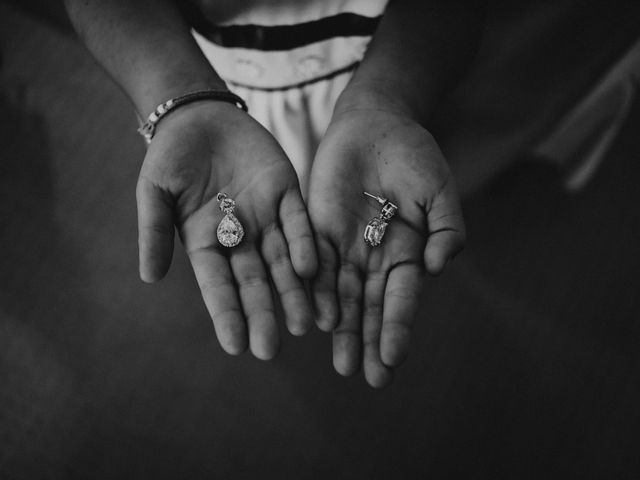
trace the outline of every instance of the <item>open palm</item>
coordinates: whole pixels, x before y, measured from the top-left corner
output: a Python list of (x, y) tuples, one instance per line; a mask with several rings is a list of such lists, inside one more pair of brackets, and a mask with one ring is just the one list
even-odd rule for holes
[[(319, 327), (324, 330), (333, 330), (333, 355), (335, 368), (340, 374), (351, 375), (363, 364), (366, 379), (372, 386), (383, 386), (391, 381), (394, 368), (403, 361), (408, 351), (411, 328), (417, 312), (422, 291), (424, 270), (436, 275), (443, 269), (446, 262), (462, 248), (465, 235), (459, 202), (454, 183), (442, 154), (430, 134), (417, 123), (398, 115), (374, 109), (348, 111), (334, 118), (319, 148), (311, 175), (309, 211), (316, 235), (319, 264), (318, 274), (312, 286)], [(367, 222), (380, 213), (381, 205), (364, 195), (364, 191), (387, 198), (398, 206), (398, 212), (390, 221), (381, 245), (371, 248), (362, 239)]]
[[(275, 286), (290, 332), (297, 335), (306, 332), (314, 320), (301, 278), (314, 275), (316, 267), (315, 247), (295, 171), (286, 156), (272, 136), (250, 117), (233, 105), (217, 102), (200, 102), (185, 106), (163, 119), (145, 157), (137, 187), (139, 224), (140, 273), (144, 281), (156, 281), (167, 273), (171, 260), (175, 224), (187, 252), (221, 345), (225, 351), (234, 354), (244, 351), (248, 345), (257, 357), (268, 360), (278, 352), (279, 340), (271, 282)], [(236, 201), (235, 213), (245, 229), (244, 240), (237, 246), (229, 248), (220, 245), (216, 235), (217, 226), (224, 216), (216, 197), (221, 191)]]

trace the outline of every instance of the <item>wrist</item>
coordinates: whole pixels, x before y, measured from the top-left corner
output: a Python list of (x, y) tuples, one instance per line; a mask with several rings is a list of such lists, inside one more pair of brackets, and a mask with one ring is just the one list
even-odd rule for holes
[(207, 89), (190, 92), (170, 99), (157, 106), (155, 110), (150, 114), (143, 125), (137, 130), (145, 139), (148, 145), (150, 143), (155, 133), (157, 126), (164, 118), (172, 113), (177, 109), (184, 108), (189, 105), (197, 102), (208, 101), (218, 102), (231, 104), (238, 108), (247, 112), (247, 106), (242, 98), (225, 89)]
[(153, 111), (160, 105), (168, 101), (193, 92), (207, 90), (228, 91), (226, 84), (216, 75), (206, 76), (196, 80), (191, 80), (184, 74), (184, 78), (176, 79), (166, 78), (147, 81), (135, 92), (131, 95), (137, 111), (141, 119), (146, 120)]
[(370, 110), (388, 113), (410, 119), (422, 125), (428, 118), (431, 109), (426, 98), (422, 98), (409, 95), (402, 88), (384, 80), (360, 80), (354, 79), (345, 89), (337, 100), (334, 112), (334, 118), (349, 112)]

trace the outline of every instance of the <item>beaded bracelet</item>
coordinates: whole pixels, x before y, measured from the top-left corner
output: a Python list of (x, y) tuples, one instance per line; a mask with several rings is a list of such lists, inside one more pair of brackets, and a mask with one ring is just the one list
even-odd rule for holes
[(205, 99), (214, 100), (218, 100), (232, 103), (246, 112), (248, 109), (245, 100), (229, 91), (223, 90), (202, 90), (180, 96), (169, 100), (159, 105), (148, 117), (146, 122), (137, 130), (145, 139), (148, 145), (154, 135), (157, 124), (169, 113), (178, 107), (186, 104)]

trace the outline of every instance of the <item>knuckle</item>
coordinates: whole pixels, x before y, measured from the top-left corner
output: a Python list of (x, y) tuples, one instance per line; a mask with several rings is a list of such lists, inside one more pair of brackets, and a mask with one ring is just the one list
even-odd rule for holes
[(151, 224), (144, 225), (140, 227), (141, 233), (150, 234), (158, 234), (164, 236), (173, 236), (174, 232), (173, 231), (173, 225), (169, 225), (162, 223), (149, 223)]
[(292, 301), (301, 300), (306, 297), (303, 289), (301, 285), (295, 284), (290, 284), (281, 286), (277, 285), (279, 294), (282, 299), (288, 299)]
[(337, 337), (335, 338), (340, 338), (344, 340), (350, 336), (358, 336), (359, 332), (359, 328), (357, 324), (349, 322), (345, 322), (343, 321), (335, 328), (334, 332)]
[(341, 267), (342, 273), (343, 271), (345, 275), (354, 276), (359, 276), (361, 272), (359, 267), (355, 264), (352, 262), (347, 260), (343, 260), (341, 263)]
[(383, 309), (383, 305), (382, 301), (375, 299), (377, 300), (370, 300), (365, 303), (364, 308), (363, 316), (367, 318), (378, 319), (382, 317)]
[(310, 232), (306, 232), (300, 231), (296, 228), (295, 234), (290, 237), (289, 244), (290, 246), (295, 247), (302, 245), (303, 247), (307, 248), (308, 245), (313, 245), (314, 240), (313, 236)]
[(392, 298), (400, 300), (405, 301), (413, 302), (419, 299), (419, 292), (415, 290), (408, 289), (402, 288), (393, 288), (386, 291), (388, 292), (384, 295), (388, 298)]
[(408, 322), (404, 320), (396, 318), (390, 318), (386, 319), (382, 328), (385, 336), (391, 339), (403, 337), (403, 338), (411, 333), (413, 328), (413, 322)]
[(242, 313), (240, 309), (236, 307), (231, 307), (212, 313), (211, 317), (215, 324), (219, 324), (221, 329), (225, 334), (233, 336), (243, 332), (242, 328), (236, 320), (242, 317)]
[(355, 309), (359, 309), (361, 305), (361, 296), (354, 292), (346, 291), (348, 292), (341, 292), (339, 298), (340, 296), (340, 302), (343, 309), (348, 309), (350, 310)]
[(272, 270), (279, 270), (283, 268), (288, 268), (290, 264), (289, 252), (282, 248), (277, 248), (270, 252), (268, 256), (268, 263)]
[(204, 279), (198, 281), (199, 289), (200, 287), (201, 292), (206, 293), (210, 292), (215, 291), (225, 286), (229, 283), (229, 279), (222, 277), (213, 277)]
[(237, 278), (237, 283), (241, 289), (251, 289), (261, 287), (266, 283), (266, 279), (263, 275), (254, 273), (250, 273), (244, 275)]

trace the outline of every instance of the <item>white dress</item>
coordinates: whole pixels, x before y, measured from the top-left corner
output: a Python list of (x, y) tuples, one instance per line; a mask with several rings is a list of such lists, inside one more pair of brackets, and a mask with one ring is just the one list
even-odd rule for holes
[(273, 134), (288, 155), (297, 172), (302, 190), (306, 194), (311, 167), (317, 146), (329, 123), (336, 100), (348, 82), (365, 52), (371, 37), (386, 7), (387, 0), (324, 0), (312, 2), (301, 2), (299, 8), (279, 9), (258, 5), (248, 8), (221, 24), (203, 24), (195, 26), (193, 34), (204, 54), (230, 89), (246, 101), (251, 115)]

